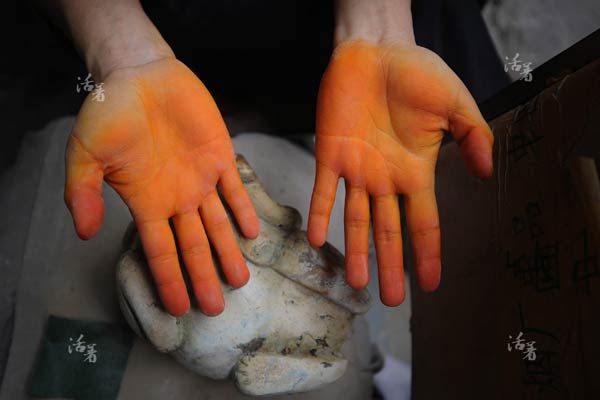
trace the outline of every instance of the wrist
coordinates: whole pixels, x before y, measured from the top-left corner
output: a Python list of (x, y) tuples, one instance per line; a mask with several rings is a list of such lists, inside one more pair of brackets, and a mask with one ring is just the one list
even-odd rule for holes
[(374, 1), (354, 0), (336, 0), (336, 23), (334, 41), (335, 47), (346, 42), (360, 40), (379, 45), (415, 45), (415, 41), (412, 22), (412, 15), (410, 5), (410, 0), (378, 0)]
[(128, 37), (126, 40), (121, 37), (114, 38), (107, 38), (107, 40), (100, 43), (95, 47), (90, 47), (84, 55), (87, 69), (97, 81), (102, 81), (112, 72), (119, 69), (134, 67), (146, 64), (158, 60), (166, 58), (175, 58), (174, 54), (167, 44), (153, 41), (146, 37)]
[(137, 1), (118, 1), (110, 6), (91, 14), (82, 15), (89, 20), (83, 19), (73, 34), (74, 39), (85, 62), (88, 70), (96, 81), (102, 81), (114, 70), (142, 65), (164, 58), (175, 57), (173, 52), (149, 19)]

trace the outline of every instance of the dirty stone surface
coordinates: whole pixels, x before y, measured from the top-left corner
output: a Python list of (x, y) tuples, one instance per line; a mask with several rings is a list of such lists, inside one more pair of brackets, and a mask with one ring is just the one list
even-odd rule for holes
[[(118, 263), (116, 270), (120, 303), (127, 320), (137, 334), (146, 339), (160, 351), (168, 353), (187, 368), (201, 375), (215, 379), (224, 379), (231, 376), (241, 392), (252, 395), (292, 393), (312, 390), (335, 381), (344, 374), (348, 362), (339, 349), (347, 338), (355, 315), (367, 312), (372, 301), (367, 290), (354, 290), (345, 283), (344, 258), (330, 243), (316, 250), (308, 244), (305, 232), (300, 230), (301, 216), (296, 209), (278, 204), (270, 198), (263, 185), (243, 156), (237, 155), (238, 170), (257, 212), (260, 222), (260, 235), (254, 240), (245, 239), (237, 232), (237, 239), (250, 271), (251, 279), (244, 287), (232, 291), (224, 281), (222, 285), (226, 306), (223, 313), (215, 317), (208, 317), (194, 306), (185, 316), (173, 317), (163, 310), (149, 274), (149, 269), (133, 227), (128, 234), (129, 248)], [(218, 257), (213, 260), (218, 266)]]
[[(39, 153), (41, 169), (28, 227), (20, 277), (16, 293), (14, 328), (5, 375), (0, 392), (0, 400), (14, 400), (27, 399), (26, 386), (38, 349), (48, 315), (56, 315), (68, 318), (116, 322), (124, 321), (118, 302), (115, 278), (115, 267), (122, 252), (123, 236), (131, 219), (128, 211), (116, 194), (108, 187), (104, 187), (105, 219), (99, 235), (87, 242), (79, 240), (75, 234), (70, 216), (63, 202), (64, 153), (67, 137), (74, 120), (70, 117), (53, 121), (44, 130), (44, 147)], [(240, 393), (231, 380), (214, 380), (200, 375), (184, 367), (167, 354), (159, 352), (144, 339), (136, 339), (130, 353), (127, 366), (122, 380), (118, 399), (243, 399), (249, 397)], [(235, 150), (246, 155), (269, 192), (279, 203), (293, 205), (306, 219), (308, 199), (303, 199), (303, 194), (314, 171), (314, 160), (310, 154), (285, 140), (257, 134), (244, 134), (234, 139)], [(343, 398), (349, 400), (370, 398), (372, 390), (373, 362), (368, 327), (363, 317), (356, 317), (349, 331), (350, 337), (339, 350), (347, 360), (346, 370), (336, 382), (313, 391), (282, 396), (268, 396), (266, 398), (299, 400)], [(338, 247), (343, 244), (343, 208), (338, 204), (332, 218), (331, 243)], [(244, 354), (268, 343), (261, 340), (261, 335), (240, 342), (243, 346), (237, 350)], [(288, 286), (297, 285), (289, 279), (281, 278)], [(322, 304), (336, 304), (323, 296)], [(298, 284), (297, 291), (309, 290)], [(252, 380), (251, 371), (242, 369)], [(334, 368), (321, 365), (322, 371)], [(343, 203), (343, 193), (338, 193), (339, 197)], [(256, 363), (264, 362), (256, 356)], [(314, 337), (323, 340), (323, 334)], [(271, 153), (270, 158), (261, 152)], [(342, 309), (339, 314), (349, 313)]]

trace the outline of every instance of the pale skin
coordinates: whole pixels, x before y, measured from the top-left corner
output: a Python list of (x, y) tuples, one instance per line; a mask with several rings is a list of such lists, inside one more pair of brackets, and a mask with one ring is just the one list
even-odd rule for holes
[[(243, 286), (251, 276), (238, 247), (222, 201), (217, 192), (218, 187), (245, 237), (254, 238), (259, 234), (258, 218), (237, 173), (233, 148), (226, 127), (215, 103), (202, 83), (174, 54), (144, 13), (137, 0), (63, 0), (44, 3), (74, 41), (96, 82), (104, 82), (105, 102), (94, 102), (89, 95), (83, 104), (70, 137), (66, 155), (65, 201), (73, 216), (76, 232), (85, 240), (97, 234), (103, 219), (102, 182), (106, 181), (125, 201), (136, 223), (149, 265), (165, 309), (173, 315), (183, 315), (191, 308), (180, 267), (187, 268), (198, 306), (206, 315), (218, 315), (226, 307), (209, 247), (213, 245), (228, 283), (235, 288)], [(339, 177), (346, 183), (345, 220), (347, 282), (354, 288), (364, 288), (369, 281), (367, 252), (369, 224), (372, 217), (382, 302), (391, 306), (401, 304), (405, 295), (398, 194), (405, 194), (406, 218), (413, 245), (418, 282), (425, 291), (435, 290), (440, 280), (440, 231), (434, 187), (434, 170), (444, 130), (452, 133), (472, 174), (485, 178), (492, 174), (491, 148), (494, 138), (467, 89), (439, 57), (414, 43), (409, 0), (383, 0), (377, 1), (339, 0), (336, 5), (336, 47), (321, 83), (317, 112), (316, 147), (317, 170), (308, 223), (308, 239), (316, 247), (326, 242), (329, 219)], [(184, 266), (178, 265), (177, 248), (181, 251)]]

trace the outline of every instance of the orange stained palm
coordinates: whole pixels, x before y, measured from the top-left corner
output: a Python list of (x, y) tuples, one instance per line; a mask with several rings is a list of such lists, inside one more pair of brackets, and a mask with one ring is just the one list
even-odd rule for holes
[(436, 54), (417, 46), (379, 46), (360, 41), (352, 41), (337, 47), (322, 80), (317, 108), (316, 152), (317, 169), (308, 225), (309, 242), (318, 247), (325, 242), (338, 179), (344, 177), (346, 185), (345, 214), (345, 236), (347, 281), (355, 288), (365, 287), (369, 281), (368, 262), (368, 237), (370, 213), (372, 217), (382, 303), (389, 305), (401, 304), (405, 295), (400, 214), (397, 194), (404, 193), (406, 219), (415, 258), (416, 275), (421, 288), (426, 291), (435, 290), (439, 284), (441, 271), (439, 222), (434, 186), (435, 166), (444, 131), (449, 131), (460, 146), (461, 153), (471, 173), (480, 177), (489, 177), (492, 172), (492, 152), (493, 136), (474, 100), (462, 82)]
[[(208, 315), (217, 315), (224, 309), (224, 301), (217, 274), (214, 268), (208, 238), (212, 242), (228, 283), (238, 288), (249, 280), (249, 272), (238, 246), (224, 208), (216, 189), (218, 184), (244, 235), (252, 239), (258, 235), (259, 225), (254, 209), (238, 175), (233, 148), (225, 125), (209, 92), (193, 73), (176, 59), (166, 58), (137, 67), (115, 70), (104, 81), (105, 101), (99, 102), (88, 96), (78, 116), (67, 146), (65, 200), (72, 214), (78, 235), (85, 239), (94, 236), (100, 228), (103, 217), (102, 183), (103, 179), (119, 194), (129, 208), (136, 224), (150, 268), (164, 306), (172, 315), (182, 315), (190, 308), (190, 302), (178, 260), (175, 239), (178, 243), (200, 309)], [(169, 224), (170, 219), (173, 223), (176, 239)]]

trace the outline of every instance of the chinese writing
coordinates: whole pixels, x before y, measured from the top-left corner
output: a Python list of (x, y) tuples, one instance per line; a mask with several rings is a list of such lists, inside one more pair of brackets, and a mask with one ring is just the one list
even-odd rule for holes
[(511, 258), (510, 252), (507, 250), (507, 268), (513, 270), (513, 276), (522, 282), (526, 285), (534, 285), (537, 292), (542, 292), (550, 290), (558, 289), (560, 285), (559, 272), (559, 243), (543, 246), (536, 242), (532, 257), (525, 253), (522, 253), (518, 256)]
[(526, 230), (530, 232), (531, 239), (535, 240), (536, 239), (543, 235), (543, 231), (538, 221), (538, 217), (541, 215), (541, 211), (539, 203), (535, 202), (528, 202), (526, 206), (525, 213), (524, 215), (518, 215), (513, 217), (512, 222), (512, 229), (515, 236)]
[(531, 62), (523, 62), (517, 58), (519, 58), (519, 53), (516, 53), (514, 57), (510, 60), (506, 55), (505, 59), (506, 61), (504, 67), (505, 72), (508, 72), (510, 67), (510, 70), (518, 72), (522, 76), (518, 79), (528, 82), (532, 82), (532, 75)]
[(84, 362), (96, 363), (97, 359), (97, 350), (95, 349), (96, 343), (87, 343), (83, 340), (84, 336), (83, 334), (80, 334), (76, 341), (73, 341), (73, 338), (69, 337), (68, 353), (71, 354), (74, 352), (84, 354)]
[(509, 352), (511, 352), (513, 348), (511, 345), (512, 344), (516, 350), (521, 351), (524, 355), (523, 359), (526, 359), (530, 361), (536, 361), (536, 354), (535, 341), (531, 341), (527, 342), (522, 338), (523, 334), (522, 330), (514, 340), (510, 341), (512, 339), (512, 335), (509, 335), (509, 340), (507, 347)]
[(512, 217), (512, 232), (515, 237), (520, 237), (528, 232), (533, 244), (531, 250), (520, 251), (506, 250), (506, 267), (512, 272), (514, 277), (525, 285), (530, 285), (534, 286), (537, 292), (542, 292), (559, 289), (560, 285), (559, 266), (560, 246), (560, 242), (549, 243), (543, 238), (544, 231), (540, 222), (540, 218), (542, 218), (542, 209), (539, 203), (530, 201), (526, 205), (524, 213), (520, 213)]
[(91, 77), (91, 72), (87, 76), (82, 82), (80, 77), (77, 77), (78, 82), (76, 88), (77, 93), (80, 93), (82, 89), (85, 92), (92, 92), (92, 100), (94, 101), (103, 102), (105, 99), (105, 93), (103, 87), (104, 83), (94, 83)]
[(590, 251), (590, 242), (587, 229), (584, 229), (582, 233), (583, 238), (582, 253), (583, 253), (579, 259), (574, 261), (573, 275), (573, 279), (575, 282), (584, 281), (586, 286), (586, 290), (587, 294), (590, 294), (590, 279), (594, 277), (600, 277), (600, 271), (597, 253)]

